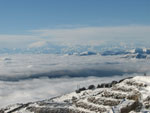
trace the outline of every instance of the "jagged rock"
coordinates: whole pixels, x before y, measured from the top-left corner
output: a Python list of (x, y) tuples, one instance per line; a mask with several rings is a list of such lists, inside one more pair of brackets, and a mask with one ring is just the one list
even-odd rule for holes
[(78, 98), (73, 96), (72, 98), (72, 102), (76, 102)]
[(76, 93), (81, 93), (79, 92), (83, 91), (87, 89), (84, 87), (82, 88), (78, 88), (80, 89), (76, 90)]
[(129, 78), (126, 78), (119, 80), (119, 82), (118, 83), (124, 82), (123, 81), (128, 79), (132, 79), (134, 77), (127, 77)]
[(93, 85), (91, 85), (87, 88), (90, 89), (95, 89), (95, 86)]
[(138, 82), (138, 81), (129, 80), (125, 82), (127, 83), (126, 84), (133, 86), (142, 87), (147, 87), (147, 84)]
[(99, 107), (95, 105), (89, 104), (82, 102), (78, 102), (74, 105), (76, 105), (76, 107), (80, 107), (85, 109), (89, 109), (90, 111), (101, 112), (106, 112), (107, 110), (107, 109), (103, 107), (104, 108), (100, 107)]
[(112, 87), (112, 83), (104, 83), (100, 85), (98, 84), (97, 88), (111, 88)]
[(112, 85), (111, 83), (107, 83), (106, 85), (105, 83), (105, 88), (109, 88), (113, 86)]
[(117, 81), (112, 81), (111, 84), (112, 86), (118, 83)]
[(95, 104), (103, 105), (110, 106), (115, 106), (119, 104), (120, 102), (120, 100), (110, 99), (97, 98), (93, 97), (89, 97), (87, 100), (90, 102), (94, 103)]
[(150, 107), (150, 96), (147, 96), (145, 100), (143, 101), (146, 109), (149, 109)]
[(100, 85), (98, 84), (97, 88), (105, 88), (105, 83), (104, 83)]
[(99, 84), (98, 83), (97, 88), (101, 88), (103, 87)]
[(115, 85), (112, 89), (117, 91), (130, 92), (134, 90), (131, 88), (126, 88), (125, 86), (121, 86), (121, 88), (119, 85)]
[(128, 104), (120, 109), (120, 113), (128, 113), (133, 110), (135, 110), (138, 106), (139, 105), (138, 101), (135, 101), (135, 102)]

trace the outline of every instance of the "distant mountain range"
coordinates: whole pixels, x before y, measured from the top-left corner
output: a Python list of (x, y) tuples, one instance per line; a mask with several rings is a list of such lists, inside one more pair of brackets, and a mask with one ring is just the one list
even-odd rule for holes
[(75, 55), (83, 56), (92, 55), (100, 55), (104, 56), (115, 55), (125, 55), (124, 58), (133, 58), (142, 59), (149, 58), (150, 54), (150, 48), (139, 48), (131, 49), (117, 48), (113, 48), (111, 49), (109, 48), (91, 49), (92, 50), (88, 49), (92, 47), (88, 46), (78, 46), (78, 48), (74, 47), (72, 47), (58, 46), (53, 45), (50, 47), (33, 48), (26, 48), (22, 49), (14, 48), (13, 49), (3, 48), (0, 49), (0, 54), (58, 54)]
[(135, 48), (137, 49), (125, 50), (117, 50), (119, 49), (115, 50), (108, 50), (101, 52), (95, 52), (89, 51), (78, 53), (73, 53), (73, 55), (85, 56), (90, 55), (98, 55), (107, 56), (120, 55), (124, 55), (123, 59), (124, 58), (132, 58), (143, 59), (150, 58), (150, 49), (148, 48), (143, 48), (145, 49), (139, 48)]

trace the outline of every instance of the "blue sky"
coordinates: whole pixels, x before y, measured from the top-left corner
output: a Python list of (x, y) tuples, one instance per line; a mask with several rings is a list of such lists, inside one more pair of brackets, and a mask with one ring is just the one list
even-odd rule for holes
[[(138, 26), (137, 32), (142, 31), (141, 36), (147, 38), (149, 37), (148, 31), (149, 33), (150, 19), (150, 0), (1, 0), (0, 3), (0, 42), (6, 45), (16, 45), (17, 42), (11, 43), (7, 40), (11, 39), (18, 40), (19, 37), (24, 37), (24, 44), (36, 41), (42, 41), (46, 39), (42, 37), (49, 38), (50, 41), (52, 37), (58, 40), (60, 40), (56, 38), (61, 36), (56, 36), (57, 33), (65, 35), (61, 37), (67, 37), (69, 31), (73, 29), (80, 31), (85, 30), (84, 28), (88, 28), (91, 31), (95, 30), (95, 28), (102, 29), (108, 26), (107, 35), (109, 31), (113, 33), (114, 29), (117, 27), (121, 27), (122, 30), (129, 27), (128, 31), (133, 30), (134, 30), (133, 26)], [(95, 41), (100, 37), (101, 40), (102, 37), (93, 35), (93, 32), (91, 36), (96, 37)], [(131, 38), (136, 31), (133, 31), (132, 35), (131, 35), (126, 38)], [(74, 31), (72, 35), (76, 35), (76, 31)], [(146, 30), (146, 35), (142, 36)], [(113, 27), (111, 31), (108, 28)], [(78, 37), (84, 37), (82, 32), (82, 35)], [(66, 28), (68, 31), (64, 31)], [(100, 30), (101, 33), (104, 30)], [(84, 35), (88, 32), (87, 30)], [(126, 34), (129, 32), (122, 33)], [(129, 26), (133, 27), (131, 29)], [(69, 36), (71, 39), (71, 34)], [(119, 37), (115, 35), (114, 37)], [(88, 36), (87, 40), (90, 38)], [(33, 40), (28, 40), (33, 38)], [(47, 33), (48, 31), (49, 29), (49, 33)], [(54, 34), (54, 30), (56, 30), (55, 32)], [(76, 39), (79, 40), (81, 39)]]
[(150, 25), (150, 1), (148, 0), (1, 0), (0, 3), (0, 15), (1, 13), (0, 22), (0, 33), (3, 34), (15, 34), (24, 33), (29, 30), (33, 29), (52, 28), (60, 27), (73, 26), (111, 26), (126, 25), (135, 24)]

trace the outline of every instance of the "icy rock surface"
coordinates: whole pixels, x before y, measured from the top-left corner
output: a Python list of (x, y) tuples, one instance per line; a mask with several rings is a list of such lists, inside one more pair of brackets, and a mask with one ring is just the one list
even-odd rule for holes
[(49, 99), (41, 101), (36, 102), (32, 102), (25, 104), (18, 104), (9, 106), (0, 110), (0, 113), (150, 113), (150, 77), (148, 76), (136, 76), (138, 77), (124, 79), (118, 82), (111, 82), (114, 83), (109, 86), (110, 87), (105, 87), (108, 85), (98, 85), (102, 87), (100, 87), (86, 90), (85, 89), (79, 92), (72, 92), (72, 93)]

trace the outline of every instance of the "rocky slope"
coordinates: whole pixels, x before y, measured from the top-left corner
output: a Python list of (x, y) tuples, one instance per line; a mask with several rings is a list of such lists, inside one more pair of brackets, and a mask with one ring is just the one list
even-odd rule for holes
[(0, 110), (0, 113), (130, 113), (137, 113), (139, 112), (146, 113), (150, 112), (150, 77), (148, 76), (136, 76), (138, 77), (130, 78), (118, 81), (113, 81), (112, 83), (102, 84), (101, 84), (96, 87), (92, 85), (88, 87), (88, 89), (84, 88), (80, 88), (75, 92), (58, 97), (41, 101), (36, 102), (32, 102), (24, 104), (18, 104), (9, 106)]

